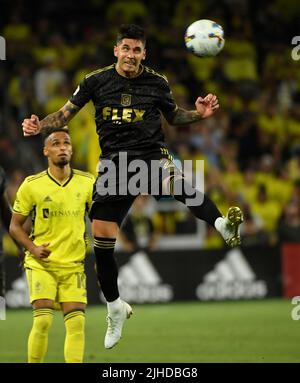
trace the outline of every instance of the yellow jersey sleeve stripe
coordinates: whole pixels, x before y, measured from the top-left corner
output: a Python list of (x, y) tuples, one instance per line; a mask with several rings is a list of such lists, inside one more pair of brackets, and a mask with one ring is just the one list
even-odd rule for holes
[(74, 174), (81, 176), (83, 176), (94, 180), (94, 176), (90, 173), (86, 172), (83, 172), (79, 170), (73, 169)]
[(45, 171), (40, 173), (39, 173), (33, 176), (30, 176), (26, 178), (27, 182), (30, 182), (38, 179), (47, 175), (47, 172)]
[(108, 70), (113, 69), (114, 65), (114, 64), (107, 66), (94, 71), (90, 73), (85, 76), (86, 79), (98, 73), (100, 73)]
[(166, 76), (162, 74), (160, 74), (156, 72), (152, 69), (146, 66), (145, 67), (146, 72), (151, 73), (157, 76), (163, 78), (168, 84), (168, 80)]

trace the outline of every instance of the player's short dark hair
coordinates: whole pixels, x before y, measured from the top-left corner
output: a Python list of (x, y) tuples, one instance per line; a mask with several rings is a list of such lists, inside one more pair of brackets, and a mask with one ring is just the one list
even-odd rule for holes
[(55, 128), (53, 128), (51, 127), (43, 129), (42, 134), (44, 142), (46, 141), (49, 136), (53, 133), (58, 132), (64, 132), (68, 134), (69, 134), (69, 131), (67, 126), (63, 126), (65, 127)]
[(122, 24), (119, 29), (117, 36), (117, 44), (118, 44), (125, 38), (138, 40), (142, 41), (142, 42), (145, 47), (146, 43), (146, 37), (145, 32), (143, 28), (137, 25), (133, 24)]

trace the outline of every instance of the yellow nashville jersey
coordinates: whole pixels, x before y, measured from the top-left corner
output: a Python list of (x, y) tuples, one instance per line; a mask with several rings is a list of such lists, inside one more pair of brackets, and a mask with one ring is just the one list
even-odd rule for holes
[(85, 230), (85, 215), (91, 205), (94, 179), (93, 175), (77, 170), (72, 170), (69, 179), (62, 184), (53, 177), (48, 170), (32, 176), (27, 177), (21, 185), (17, 193), (13, 209), (15, 213), (27, 216), (31, 215), (32, 221), (32, 225), (30, 237), (34, 244), (38, 246), (49, 243), (48, 247), (51, 253), (46, 262), (37, 259), (28, 251), (25, 252), (25, 267), (52, 270), (63, 267), (72, 267), (83, 266), (86, 251)]

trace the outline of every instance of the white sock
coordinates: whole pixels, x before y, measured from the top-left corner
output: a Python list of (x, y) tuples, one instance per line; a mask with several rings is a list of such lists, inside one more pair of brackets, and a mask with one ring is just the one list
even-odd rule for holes
[(222, 217), (218, 217), (215, 221), (214, 225), (217, 231), (221, 232), (221, 228), (223, 225), (224, 218)]
[(121, 304), (121, 300), (119, 296), (117, 299), (111, 302), (107, 302), (107, 308), (108, 312), (110, 312), (115, 311), (119, 309)]

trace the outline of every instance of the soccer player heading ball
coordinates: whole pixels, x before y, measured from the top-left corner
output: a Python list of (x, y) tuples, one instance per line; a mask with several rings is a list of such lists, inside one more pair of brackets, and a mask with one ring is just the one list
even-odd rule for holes
[[(129, 162), (138, 160), (144, 164), (144, 178), (147, 179), (148, 193), (153, 194), (158, 199), (170, 190), (175, 199), (185, 204), (196, 217), (205, 221), (217, 229), (231, 247), (240, 244), (239, 226), (243, 219), (241, 210), (237, 207), (230, 207), (226, 217), (222, 216), (215, 204), (204, 194), (197, 190), (185, 180), (184, 175), (176, 168), (168, 151), (162, 130), (161, 113), (171, 125), (181, 125), (197, 122), (214, 114), (219, 107), (217, 96), (212, 94), (197, 98), (195, 105), (196, 109), (189, 111), (179, 107), (173, 97), (167, 79), (141, 63), (146, 57), (146, 42), (144, 30), (139, 25), (121, 25), (113, 51), (118, 62), (88, 74), (79, 85), (70, 99), (60, 110), (47, 116), (41, 122), (35, 114), (22, 122), (24, 135), (35, 135), (47, 127), (58, 127), (66, 125), (87, 102), (92, 100), (96, 108), (95, 122), (102, 152), (100, 162), (99, 176), (94, 186), (93, 202), (90, 214), (92, 225), (98, 279), (103, 293), (107, 301), (108, 317), (108, 326), (104, 342), (105, 348), (111, 348), (119, 341), (125, 319), (130, 317), (132, 310), (128, 304), (120, 299), (117, 281), (118, 273), (117, 265), (113, 255), (116, 238), (121, 224), (137, 195), (130, 188), (130, 180), (135, 174), (127, 170), (119, 159), (125, 155)], [(107, 191), (103, 180), (114, 186)], [(200, 203), (188, 204), (191, 199)], [(156, 172), (158, 166), (162, 171)], [(108, 167), (108, 173), (103, 170)]]

